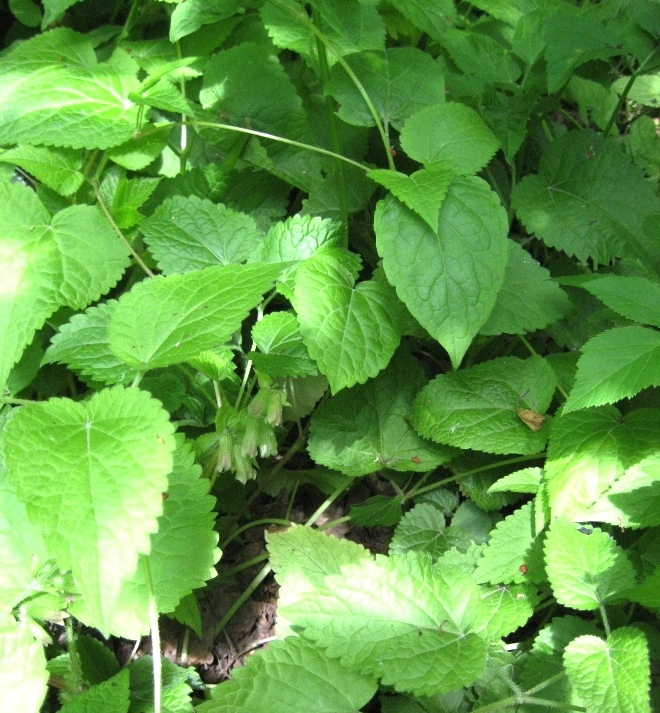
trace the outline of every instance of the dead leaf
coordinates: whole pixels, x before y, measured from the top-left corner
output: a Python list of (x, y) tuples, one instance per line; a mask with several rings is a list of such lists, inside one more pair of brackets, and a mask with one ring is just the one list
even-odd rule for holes
[(530, 409), (518, 409), (517, 407), (516, 412), (518, 416), (531, 430), (536, 431), (540, 430), (544, 421), (546, 420), (547, 416), (538, 413)]

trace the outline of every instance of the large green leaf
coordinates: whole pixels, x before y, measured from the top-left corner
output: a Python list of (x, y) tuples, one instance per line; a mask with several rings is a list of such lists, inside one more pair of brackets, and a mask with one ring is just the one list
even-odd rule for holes
[(130, 675), (128, 670), (124, 669), (115, 676), (109, 679), (89, 688), (67, 702), (61, 709), (62, 713), (128, 713), (129, 707), (129, 681)]
[(313, 216), (294, 215), (286, 220), (273, 225), (264, 239), (260, 249), (256, 254), (256, 260), (267, 263), (295, 261), (304, 260), (323, 248), (327, 249), (340, 247), (343, 239), (343, 229), (340, 223), (334, 221)]
[(112, 351), (125, 362), (143, 371), (185, 361), (226, 341), (258, 303), (283, 269), (280, 265), (265, 266), (260, 264), (242, 265), (231, 264), (221, 267), (213, 266), (183, 275), (174, 275), (146, 280), (136, 285), (121, 297), (111, 319), (108, 331)]
[(640, 323), (660, 327), (660, 284), (643, 277), (623, 277), (615, 275), (608, 275), (586, 283), (582, 286), (597, 297), (609, 307), (625, 317)]
[(420, 30), (436, 40), (440, 40), (456, 18), (456, 9), (454, 3), (450, 0), (393, 0), (391, 4), (407, 19)]
[(487, 320), (503, 283), (507, 259), (507, 216), (496, 195), (483, 180), (474, 177), (456, 179), (450, 186), (441, 208), (437, 232), (433, 230), (419, 217), (396, 199), (389, 197), (378, 203), (375, 216), (376, 243), (388, 278), (396, 288), (398, 295), (421, 325), (448, 350), (454, 367), (458, 367), (474, 336)]
[(308, 449), (313, 461), (352, 476), (366, 475), (385, 467), (398, 471), (430, 471), (454, 456), (453, 449), (431, 443), (418, 436), (408, 422), (413, 400), (417, 392), (427, 381), (418, 362), (403, 352), (395, 355), (386, 369), (363, 385), (358, 385), (335, 396), (316, 411), (312, 419)]
[(150, 552), (149, 535), (157, 530), (157, 519), (163, 508), (162, 493), (167, 489), (167, 475), (172, 468), (173, 430), (166, 411), (144, 391), (115, 387), (96, 394), (86, 403), (76, 403), (67, 399), (57, 399), (22, 407), (7, 425), (5, 435), (6, 464), (10, 481), (16, 488), (19, 499), (25, 503), (30, 519), (39, 525), (50, 555), (57, 558), (61, 571), (71, 570), (97, 627), (106, 632), (123, 582), (134, 574), (139, 554)]
[[(200, 478), (201, 467), (195, 464), (190, 444), (177, 436), (178, 446), (174, 453), (174, 465), (169, 474), (162, 515), (158, 518), (158, 531), (151, 535), (150, 553), (146, 556), (158, 612), (171, 613), (184, 597), (217, 575), (214, 566), (221, 553), (217, 548), (218, 535), (213, 528), (215, 517), (213, 512), (214, 498), (208, 494), (208, 482)], [(135, 639), (149, 633), (149, 586), (146, 581), (143, 566), (138, 565), (134, 575), (123, 584), (109, 629), (115, 635)], [(93, 626), (92, 613), (83, 601), (73, 603), (71, 613)]]
[(0, 614), (0, 660), (3, 664), (0, 668), (0, 709), (8, 711), (16, 710), (22, 713), (38, 713), (47, 691), (48, 673), (46, 669), (46, 661), (42, 644), (34, 639), (29, 623), (17, 623), (11, 614), (4, 611)]
[[(414, 47), (388, 48), (385, 52), (365, 52), (350, 56), (347, 61), (365, 89), (385, 127), (390, 125), (399, 130), (407, 118), (426, 106), (438, 104), (444, 101), (444, 77), (439, 64), (428, 54)], [(360, 126), (374, 126), (374, 119), (361, 94), (343, 67), (337, 64), (332, 69), (329, 83), (326, 89), (340, 104), (337, 115), (348, 123)]]
[(364, 382), (379, 373), (389, 362), (400, 341), (401, 306), (389, 284), (375, 279), (364, 281), (354, 288), (354, 279), (349, 270), (334, 260), (319, 257), (305, 262), (297, 269), (295, 283), (295, 306), (303, 340), (321, 372), (327, 376), (333, 392)]
[(11, 368), (31, 341), (35, 332), (58, 307), (66, 305), (74, 309), (84, 308), (116, 284), (129, 263), (128, 252), (113, 232), (98, 208), (80, 205), (68, 207), (51, 217), (34, 192), (22, 186), (3, 183), (0, 187), (0, 283), (3, 287), (0, 299), (0, 387), (4, 384)]
[(597, 528), (582, 532), (575, 523), (559, 518), (553, 522), (548, 532), (545, 543), (546, 570), (556, 599), (561, 604), (575, 609), (588, 610), (598, 609), (602, 604), (622, 599), (622, 594), (635, 580), (635, 573), (632, 565), (623, 549), (617, 545), (611, 536)]
[(164, 274), (186, 273), (213, 265), (244, 262), (257, 248), (261, 240), (261, 235), (254, 221), (251, 217), (207, 200), (203, 200), (193, 195), (187, 197), (175, 196), (166, 200), (152, 215), (141, 223), (140, 228), (153, 255)]
[(22, 145), (0, 154), (0, 162), (13, 164), (21, 168), (53, 190), (64, 196), (70, 195), (79, 189), (84, 179), (80, 170), (82, 166), (82, 151), (70, 149), (62, 149)]
[(408, 119), (401, 131), (401, 146), (412, 159), (424, 164), (447, 170), (456, 175), (467, 175), (475, 173), (486, 165), (499, 147), (499, 141), (478, 114), (471, 108), (463, 104), (452, 102), (423, 108)]
[(660, 386), (660, 332), (637, 326), (630, 326), (611, 329), (595, 336), (583, 346), (575, 382), (564, 407), (565, 412), (614, 402), (634, 395), (648, 386)]
[(480, 80), (476, 86), (483, 86), (483, 83), (498, 85), (502, 84), (511, 90), (515, 88), (514, 82), (519, 78), (522, 72), (520, 66), (509, 49), (488, 34), (477, 31), (450, 29), (445, 34), (442, 41), (451, 58), (461, 71)]
[(586, 635), (576, 638), (567, 645), (564, 655), (564, 662), (570, 683), (585, 706), (588, 713), (650, 713), (649, 691), (650, 681), (649, 657), (645, 636), (640, 630), (630, 627), (621, 627), (612, 632), (605, 640), (595, 636)]
[(567, 132), (554, 140), (543, 154), (538, 175), (526, 175), (516, 186), (512, 194), (512, 206), (527, 229), (549, 245), (585, 261), (588, 257), (599, 263), (608, 263), (612, 258), (628, 254), (642, 256), (656, 266), (660, 266), (660, 243), (649, 238), (642, 229), (645, 217), (660, 213), (660, 200), (654, 193), (653, 186), (644, 179), (642, 171), (634, 166), (615, 139), (607, 139), (589, 130)]
[[(598, 512), (601, 508), (608, 509), (609, 491), (612, 486), (618, 488), (617, 482), (628, 468), (660, 449), (660, 436), (657, 425), (660, 420), (660, 409), (638, 409), (630, 412), (624, 418), (614, 407), (603, 407), (572, 413), (564, 413), (554, 420), (545, 467), (548, 501), (554, 516), (561, 516), (578, 520), (601, 520), (592, 510), (593, 505)], [(616, 525), (620, 512), (612, 520), (613, 513), (605, 520)]]
[(230, 711), (249, 713), (262, 713), (265, 709), (272, 713), (353, 713), (363, 707), (375, 694), (377, 686), (374, 678), (346, 668), (329, 658), (315, 646), (297, 637), (289, 637), (285, 640), (271, 643), (267, 650), (261, 650), (249, 659), (246, 666), (236, 668), (231, 679), (215, 687), (210, 699), (194, 709), (200, 713), (226, 713)]
[[(0, 60), (0, 73), (3, 77), (0, 93), (0, 144), (24, 143), (29, 144), (46, 144), (72, 148), (103, 149), (121, 144), (131, 138), (136, 129), (138, 108), (127, 96), (139, 89), (139, 82), (133, 74), (106, 64), (96, 64), (92, 45), (88, 39), (80, 39), (71, 31), (54, 31), (12, 46)], [(64, 55), (55, 53), (68, 40), (72, 40), (76, 50), (65, 51)], [(46, 47), (42, 38), (55, 33), (51, 47)]]
[(556, 378), (550, 366), (540, 356), (524, 360), (512, 357), (504, 357), (462, 370), (439, 375), (420, 391), (413, 406), (413, 425), (420, 434), (437, 442), (464, 448), (470, 448), (491, 453), (515, 453), (532, 454), (541, 451), (549, 435), (547, 422), (538, 430), (531, 430), (518, 414), (518, 410), (529, 409), (542, 415), (549, 406), (556, 386)]
[(486, 323), (479, 331), (483, 335), (520, 334), (536, 331), (565, 316), (572, 309), (572, 303), (556, 282), (552, 280), (548, 271), (542, 267), (516, 242), (508, 240), (508, 259), (503, 286), (498, 294), (495, 305)]

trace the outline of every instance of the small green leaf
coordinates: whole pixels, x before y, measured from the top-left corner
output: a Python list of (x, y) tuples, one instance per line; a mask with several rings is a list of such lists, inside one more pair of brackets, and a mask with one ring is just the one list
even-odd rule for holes
[(520, 66), (509, 49), (489, 35), (478, 31), (451, 29), (447, 30), (442, 41), (451, 58), (461, 71), (467, 75), (476, 77), (482, 83), (501, 85), (506, 85), (510, 89), (515, 88), (513, 84), (522, 74)]
[(84, 691), (78, 696), (68, 701), (61, 709), (62, 713), (127, 713), (129, 709), (129, 671), (125, 668), (112, 678)]
[(163, 274), (187, 273), (210, 266), (244, 262), (258, 247), (262, 237), (253, 219), (245, 214), (234, 211), (221, 204), (214, 204), (208, 200), (202, 200), (192, 195), (185, 198), (178, 195), (168, 199), (148, 218), (141, 222), (140, 229)]
[(328, 657), (316, 647), (297, 637), (289, 637), (283, 641), (272, 642), (266, 650), (262, 650), (249, 658), (246, 666), (236, 668), (231, 679), (215, 686), (211, 699), (194, 708), (201, 713), (224, 713), (231, 710), (247, 713), (262, 713), (265, 709), (272, 713), (308, 713), (321, 710), (325, 713), (353, 713), (364, 706), (376, 692), (376, 682), (372, 677), (346, 668)]
[(587, 635), (576, 638), (567, 645), (564, 655), (564, 662), (569, 680), (587, 710), (602, 713), (651, 713), (649, 698), (650, 676), (648, 649), (645, 637), (640, 630), (630, 627), (620, 627), (605, 639)]
[(42, 19), (42, 13), (40, 8), (31, 0), (9, 0), (8, 4), (11, 12), (20, 23), (28, 27), (38, 27)]
[(504, 280), (507, 258), (507, 242), (508, 224), (506, 214), (497, 197), (483, 180), (473, 177), (454, 179), (441, 206), (438, 230), (433, 230), (420, 218), (391, 196), (378, 203), (374, 221), (378, 248), (388, 280), (396, 287), (399, 297), (418, 321), (448, 351), (454, 367), (458, 367), (474, 336), (487, 320)]
[(553, 523), (548, 532), (545, 543), (546, 570), (556, 599), (561, 604), (575, 609), (588, 610), (598, 609), (602, 604), (622, 599), (621, 595), (635, 579), (635, 573), (633, 567), (625, 553), (614, 541), (611, 536), (597, 528), (587, 533), (581, 532), (575, 523), (559, 518)]
[(652, 386), (660, 386), (660, 332), (637, 326), (615, 328), (601, 333), (591, 339), (583, 346), (575, 383), (564, 406), (564, 412), (612, 403), (624, 398), (633, 396), (643, 389)]
[(104, 173), (103, 179), (99, 187), (99, 192), (106, 205), (118, 226), (123, 229), (133, 227), (144, 217), (137, 211), (149, 198), (160, 182), (161, 178), (140, 177), (128, 179), (124, 170), (118, 166), (114, 166)]
[(437, 442), (464, 448), (471, 448), (491, 453), (512, 453), (533, 454), (542, 450), (549, 434), (547, 423), (536, 431), (529, 428), (516, 412), (520, 409), (530, 409), (542, 415), (549, 406), (555, 389), (556, 379), (550, 366), (538, 356), (523, 360), (512, 357), (503, 357), (462, 370), (439, 375), (419, 393), (413, 406), (413, 425), (420, 434)]
[(41, 24), (42, 31), (50, 25), (61, 17), (69, 7), (71, 7), (81, 0), (43, 0), (44, 10), (44, 15)]
[(419, 364), (411, 357), (402, 352), (394, 356), (388, 367), (375, 378), (336, 395), (316, 411), (312, 419), (308, 450), (315, 462), (353, 476), (365, 475), (386, 467), (398, 471), (426, 472), (452, 459), (454, 453), (453, 449), (434, 445), (418, 436), (408, 422), (413, 399), (426, 380)]
[(113, 388), (99, 392), (82, 404), (65, 399), (55, 399), (21, 408), (7, 425), (5, 435), (6, 464), (10, 482), (15, 485), (19, 499), (25, 502), (29, 516), (40, 528), (50, 555), (56, 557), (62, 572), (71, 569), (97, 627), (106, 632), (122, 583), (133, 575), (140, 553), (149, 552), (149, 535), (157, 530), (157, 519), (163, 508), (162, 492), (167, 488), (167, 473), (171, 471), (174, 441), (168, 415), (156, 401), (137, 389)]
[(535, 467), (530, 467), (518, 471), (499, 479), (487, 489), (489, 493), (500, 492), (509, 492), (534, 493), (538, 492), (541, 481), (542, 473), (541, 468)]
[(660, 284), (641, 277), (624, 277), (613, 275), (608, 275), (585, 283), (583, 287), (609, 307), (625, 317), (640, 323), (660, 327)]
[(389, 497), (380, 495), (369, 498), (360, 504), (351, 506), (350, 513), (351, 524), (357, 526), (371, 526), (378, 525), (387, 527), (396, 525), (402, 518), (401, 498), (397, 497)]
[(80, 170), (82, 166), (82, 151), (70, 149), (60, 149), (25, 145), (21, 145), (0, 154), (0, 162), (13, 164), (23, 169), (50, 188), (63, 196), (67, 196), (78, 190), (82, 184), (84, 177)]
[(542, 267), (516, 242), (508, 240), (508, 258), (503, 285), (497, 296), (495, 305), (487, 321), (478, 333), (486, 335), (512, 334), (523, 334), (541, 329), (565, 316), (572, 309), (572, 303), (556, 282), (552, 280), (548, 271)]
[(169, 37), (171, 43), (176, 43), (183, 37), (191, 34), (204, 25), (212, 24), (231, 17), (235, 14), (244, 11), (236, 0), (189, 0), (176, 5), (171, 16)]
[(266, 263), (299, 261), (308, 258), (320, 250), (341, 247), (343, 232), (341, 224), (331, 220), (310, 216), (295, 215), (284, 221), (274, 224), (264, 239), (261, 248), (256, 257), (258, 261)]
[(419, 111), (408, 119), (401, 130), (401, 145), (405, 152), (413, 159), (423, 164), (448, 171), (456, 175), (468, 175), (476, 173), (488, 163), (499, 147), (499, 143), (496, 137), (476, 112), (468, 106), (458, 103), (452, 102), (427, 107)]
[(439, 558), (442, 554), (456, 545), (458, 538), (452, 537), (451, 528), (445, 528), (445, 519), (440, 509), (428, 503), (420, 503), (406, 513), (399, 523), (392, 537), (389, 548), (390, 554), (401, 554), (408, 551), (425, 552), (435, 559)]
[(332, 259), (316, 258), (305, 262), (297, 269), (295, 283), (295, 306), (303, 340), (321, 372), (327, 376), (334, 393), (375, 376), (388, 364), (400, 341), (399, 325), (401, 316), (400, 305), (392, 288), (386, 283), (376, 280), (364, 281), (354, 288), (354, 279), (348, 269)]
[(392, 5), (408, 20), (420, 30), (436, 40), (442, 40), (446, 31), (452, 24), (456, 18), (457, 14), (455, 6), (452, 0), (392, 0)]
[(262, 320), (256, 323), (252, 330), (252, 338), (259, 351), (251, 351), (248, 356), (253, 362), (255, 368), (266, 373), (272, 377), (298, 377), (319, 374), (316, 365), (310, 357), (307, 349), (303, 342), (296, 316), (291, 312), (276, 312), (264, 316)]
[(134, 133), (132, 137), (107, 150), (107, 156), (115, 163), (129, 170), (137, 171), (145, 168), (161, 155), (166, 145), (171, 129), (171, 125), (157, 127), (148, 123), (142, 125), (140, 133)]
[(213, 266), (186, 274), (152, 278), (139, 283), (121, 297), (111, 319), (108, 331), (112, 351), (121, 359), (142, 371), (185, 361), (207, 350), (224, 343), (241, 324), (252, 308), (256, 306), (282, 270), (281, 265), (265, 266), (260, 264), (242, 265), (229, 264), (223, 267)]
[(0, 668), (0, 709), (8, 711), (16, 710), (22, 713), (38, 713), (46, 694), (49, 675), (46, 669), (46, 661), (42, 644), (34, 639), (29, 623), (25, 622), (16, 622), (11, 614), (3, 611), (0, 615), (0, 660), (3, 664)]
[[(201, 681), (193, 669), (176, 665), (164, 657), (161, 657), (162, 677), (162, 713), (191, 713), (193, 709), (191, 699), (191, 684), (201, 688)], [(153, 662), (151, 654), (139, 658), (127, 666), (130, 677), (130, 713), (155, 713), (154, 698)]]
[(423, 169), (408, 176), (399, 172), (385, 169), (372, 169), (366, 174), (372, 179), (384, 186), (397, 198), (423, 218), (434, 231), (437, 229), (440, 209), (452, 179), (452, 174), (446, 170), (433, 168), (434, 169)]

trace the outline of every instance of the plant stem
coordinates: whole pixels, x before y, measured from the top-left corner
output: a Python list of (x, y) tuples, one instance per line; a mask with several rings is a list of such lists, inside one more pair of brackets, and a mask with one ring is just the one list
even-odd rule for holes
[(488, 713), (514, 706), (526, 704), (566, 710), (585, 711), (585, 708), (566, 703), (543, 699), (534, 698), (532, 694), (540, 691), (562, 679), (567, 675), (563, 672), (552, 677), (523, 693), (500, 700), (479, 708), (479, 713)]
[(305, 523), (305, 527), (311, 527), (319, 516), (325, 511), (344, 490), (348, 487), (349, 483), (344, 483), (331, 494), (308, 519)]
[(320, 532), (334, 527), (339, 524), (350, 521), (352, 517), (349, 515), (344, 516), (328, 522), (321, 526), (317, 528)]
[(545, 118), (541, 120), (541, 125), (544, 133), (549, 143), (553, 142), (554, 138), (548, 126), (546, 119)]
[(22, 405), (26, 405), (34, 403), (38, 403), (38, 401), (23, 399), (7, 397), (0, 397), (0, 403), (5, 404)]
[(154, 277), (154, 274), (142, 260), (133, 247), (125, 237), (108, 210), (100, 194), (97, 181), (90, 181), (90, 183), (99, 205), (106, 218), (115, 232), (128, 249), (137, 263), (149, 277)]
[(600, 602), (599, 606), (605, 632), (607, 637), (609, 638), (611, 631), (606, 611), (604, 604)]
[(117, 38), (116, 42), (116, 46), (120, 44), (129, 34), (133, 23), (139, 0), (132, 0), (131, 6), (125, 22), (122, 28), (121, 32)]
[(142, 569), (148, 591), (149, 603), (149, 620), (151, 631), (152, 653), (153, 679), (154, 705), (154, 713), (161, 713), (162, 687), (162, 674), (161, 647), (159, 629), (158, 614), (152, 578), (148, 559), (144, 554), (140, 558)]
[[(230, 621), (241, 606), (256, 589), (271, 571), (271, 564), (267, 563), (222, 618), (214, 630), (214, 638), (220, 634), (228, 622)], [(268, 553), (264, 553), (267, 557)]]
[(77, 634), (74, 629), (73, 618), (69, 615), (65, 620), (65, 627), (68, 649), (70, 668), (73, 680), (75, 691), (78, 695), (82, 691), (83, 687), (83, 677), (80, 659), (77, 648)]
[(287, 519), (275, 518), (266, 518), (263, 519), (252, 521), (232, 532), (222, 543), (218, 545), (221, 550), (224, 550), (227, 545), (242, 533), (253, 527), (264, 525), (274, 524), (286, 526), (290, 526), (291, 522)]
[[(182, 113), (181, 116), (181, 134), (180, 141), (181, 151), (179, 156), (180, 162), (180, 173), (183, 174), (186, 170), (187, 159), (189, 147), (188, 148), (187, 125), (187, 115)], [(185, 100), (186, 90), (185, 77), (182, 72), (180, 80), (180, 91)], [(178, 58), (182, 59), (182, 54), (179, 40), (175, 44)]]
[(240, 572), (268, 559), (269, 555), (267, 552), (263, 552), (258, 555), (237, 565), (221, 573), (221, 578), (225, 580)]

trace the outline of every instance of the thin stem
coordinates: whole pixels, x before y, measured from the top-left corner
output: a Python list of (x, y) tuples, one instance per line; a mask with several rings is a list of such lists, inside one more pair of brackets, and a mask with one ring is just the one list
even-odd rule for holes
[(294, 485), (292, 491), (285, 516), (285, 521), (290, 521), (290, 516), (297, 492), (299, 485), (299, 481), (297, 480)]
[[(371, 169), (358, 162), (331, 151), (318, 147), (264, 132), (237, 126), (212, 122), (200, 121), (189, 121), (188, 124), (196, 127), (209, 128), (231, 131), (247, 134), (271, 140), (305, 149), (314, 152), (335, 158), (361, 169), (366, 172)], [(144, 132), (142, 136), (146, 135), (149, 132)]]
[(143, 573), (148, 590), (149, 604), (149, 622), (151, 630), (152, 654), (153, 678), (154, 704), (154, 713), (161, 713), (162, 689), (162, 673), (161, 646), (159, 630), (158, 614), (152, 578), (148, 558), (143, 555), (140, 558)]
[[(523, 335), (519, 334), (518, 337), (523, 344), (533, 357), (539, 355), (530, 343)], [(568, 400), (568, 393), (558, 381), (556, 387), (559, 392), (560, 392), (564, 399), (564, 400)]]
[[(188, 152), (187, 121), (187, 115), (183, 113), (181, 115), (181, 136), (180, 141), (181, 151), (179, 156), (180, 162), (180, 173), (183, 174), (186, 170)], [(182, 72), (180, 79), (180, 91), (185, 100), (186, 92), (185, 76)], [(182, 59), (182, 54), (179, 40), (175, 44), (178, 58)]]
[(321, 526), (317, 528), (320, 532), (331, 528), (342, 523), (347, 522), (351, 520), (351, 516), (349, 515), (344, 516), (328, 522)]
[(65, 620), (65, 628), (68, 648), (70, 668), (73, 679), (74, 689), (76, 693), (80, 693), (83, 688), (83, 679), (81, 663), (77, 647), (77, 635), (74, 629), (73, 618), (69, 615)]
[(610, 638), (611, 631), (606, 611), (604, 604), (600, 602), (599, 606), (605, 632), (607, 637)]
[(247, 530), (261, 525), (268, 525), (273, 524), (286, 526), (290, 526), (291, 523), (288, 519), (272, 518), (263, 519), (252, 521), (232, 532), (223, 542), (219, 544), (219, 548), (224, 551), (227, 545)]
[(334, 491), (308, 519), (304, 524), (307, 528), (313, 525), (316, 520), (336, 499), (344, 490), (348, 487), (349, 483), (344, 483)]
[(139, 371), (136, 375), (131, 385), (132, 388), (137, 388), (142, 379), (144, 375), (144, 371)]
[(544, 133), (549, 143), (553, 142), (554, 138), (548, 126), (547, 122), (544, 117), (541, 121), (541, 125)]
[(119, 35), (116, 41), (116, 45), (119, 45), (129, 34), (133, 23), (139, 0), (132, 0), (131, 6), (125, 22)]
[(500, 700), (479, 708), (479, 713), (487, 713), (508, 708), (512, 706), (527, 704), (554, 708), (558, 708), (564, 710), (585, 711), (586, 709), (582, 707), (560, 702), (543, 699), (535, 698), (531, 695), (544, 689), (565, 677), (567, 675), (563, 672), (552, 677), (523, 693)]
[(125, 237), (108, 210), (100, 194), (97, 181), (90, 181), (94, 193), (101, 209), (114, 231), (128, 249), (137, 263), (149, 277), (154, 277), (154, 274), (142, 260), (133, 247)]
[(538, 684), (532, 688), (525, 691), (525, 695), (532, 695), (550, 686), (566, 677), (566, 672), (561, 672), (542, 682)]
[(577, 121), (573, 115), (562, 107), (559, 107), (558, 111), (566, 118), (573, 123), (574, 126), (579, 129), (584, 129), (584, 127), (581, 123)]
[(262, 569), (222, 618), (214, 630), (214, 638), (217, 637), (231, 619), (242, 605), (248, 598), (252, 594), (271, 571), (271, 566), (269, 562)]
[(15, 398), (7, 397), (0, 397), (0, 403), (5, 404), (22, 405), (26, 405), (39, 402), (32, 400)]
[(243, 571), (250, 568), (255, 565), (268, 559), (269, 555), (267, 552), (263, 552), (258, 555), (235, 566), (227, 570), (220, 573), (222, 580), (228, 579), (239, 572)]
[(523, 696), (520, 703), (531, 705), (564, 710), (573, 711), (578, 711), (585, 712), (586, 708), (579, 706), (561, 702), (551, 700), (534, 698), (532, 697)]

